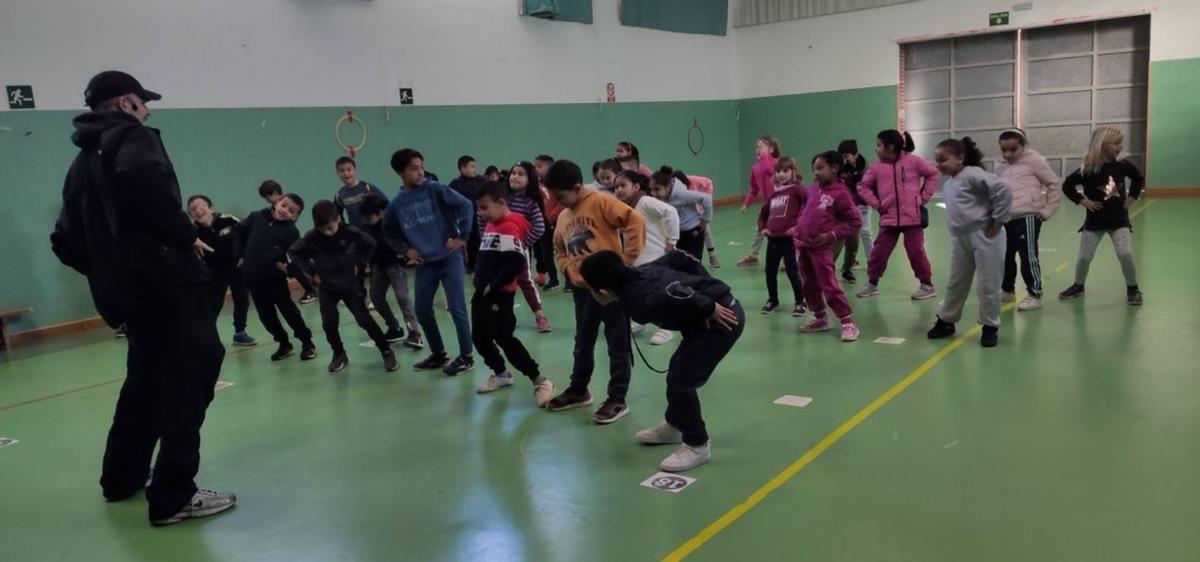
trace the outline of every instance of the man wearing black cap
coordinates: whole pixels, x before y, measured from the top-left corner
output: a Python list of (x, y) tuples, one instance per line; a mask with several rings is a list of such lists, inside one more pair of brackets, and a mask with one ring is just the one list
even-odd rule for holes
[[(199, 468), (200, 431), (225, 352), (215, 327), (216, 316), (206, 289), (210, 276), (199, 255), (214, 251), (198, 239), (194, 225), (183, 211), (178, 181), (157, 130), (143, 125), (151, 117), (146, 102), (162, 99), (128, 74), (109, 70), (92, 78), (84, 95), (91, 111), (75, 117), (72, 141), (81, 149), (68, 172), (63, 193), (64, 206), (50, 242), (60, 261), (86, 275), (97, 310), (111, 327), (127, 323), (129, 344), (127, 372), (108, 437), (100, 484), (108, 501), (126, 500), (146, 485), (151, 523), (164, 525), (226, 511), (235, 504), (235, 495), (198, 489), (193, 480)], [(151, 458), (157, 442), (160, 451), (151, 476)]]

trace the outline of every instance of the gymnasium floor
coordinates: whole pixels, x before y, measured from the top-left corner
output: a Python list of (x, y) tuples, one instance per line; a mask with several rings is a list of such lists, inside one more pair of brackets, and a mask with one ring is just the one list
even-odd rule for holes
[[(1117, 262), (1107, 241), (1094, 262), (1086, 299), (1065, 303), (1050, 298), (1041, 312), (1005, 313), (999, 349), (980, 349), (975, 331), (953, 342), (925, 340), (938, 300), (914, 303), (907, 296), (916, 287), (901, 251), (894, 257), (878, 298), (851, 299), (864, 336), (857, 344), (839, 344), (834, 333), (801, 336), (790, 314), (761, 317), (762, 269), (733, 267), (746, 248), (753, 218), (728, 208), (716, 216), (715, 233), (725, 267), (715, 273), (732, 285), (750, 312), (745, 336), (702, 393), (715, 451), (712, 463), (687, 474), (698, 481), (677, 495), (640, 486), (670, 449), (639, 447), (631, 434), (662, 419), (663, 379), (638, 363), (629, 397), (633, 413), (613, 426), (594, 426), (586, 409), (554, 414), (534, 409), (528, 383), (485, 398), (473, 392), (485, 369), (452, 380), (410, 369), (417, 356), (404, 350), (406, 367), (385, 375), (375, 350), (353, 347), (347, 373), (327, 375), (328, 348), (312, 363), (267, 361), (271, 346), (229, 350), (220, 379), (235, 384), (218, 392), (205, 425), (200, 485), (238, 492), (237, 510), (209, 520), (152, 530), (141, 494), (126, 503), (105, 504), (96, 483), (105, 435), (122, 374), (124, 343), (97, 332), (14, 353), (0, 363), (0, 435), (20, 442), (0, 449), (0, 558), (7, 561), (584, 560), (650, 560), (687, 554), (693, 560), (906, 560), (939, 561), (1197, 560), (1200, 546), (1194, 523), (1200, 518), (1200, 393), (1196, 279), (1200, 278), (1193, 223), (1200, 201), (1162, 200), (1139, 204), (1134, 245), (1147, 305), (1128, 308)], [(556, 292), (546, 297), (555, 332), (537, 335), (527, 308), (518, 309), (521, 337), (560, 388), (569, 370), (572, 316), (569, 296)], [(1048, 293), (1069, 285), (1081, 211), (1068, 205), (1047, 226), (1041, 241)], [(949, 251), (939, 212), (935, 211), (927, 242), (939, 287), (945, 283)], [(672, 346), (653, 348), (642, 335), (641, 345), (651, 363), (664, 367)], [(784, 394), (813, 397), (805, 409), (772, 404)], [(872, 343), (880, 336), (907, 338), (900, 346)], [(342, 329), (349, 342), (364, 339), (351, 323)], [(302, 308), (311, 326), (319, 325), (317, 307)], [(602, 394), (607, 372), (599, 371), (592, 390)], [(266, 336), (252, 316), (252, 334)], [(229, 318), (219, 324), (228, 340)]]

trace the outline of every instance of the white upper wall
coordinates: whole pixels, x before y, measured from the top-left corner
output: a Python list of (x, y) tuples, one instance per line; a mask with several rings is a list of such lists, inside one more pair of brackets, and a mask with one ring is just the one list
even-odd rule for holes
[(989, 12), (1011, 11), (1010, 28), (1049, 23), (1062, 19), (1113, 16), (1149, 9), (1151, 14), (1151, 61), (1200, 57), (1200, 33), (1195, 32), (1200, 20), (1200, 0), (1033, 0), (1033, 10), (1012, 12), (1014, 0), (924, 0), (914, 3), (800, 20), (736, 29), (734, 34), (736, 98), (746, 98), (899, 84), (898, 40), (920, 36), (958, 33), (987, 27)]
[(418, 105), (598, 102), (605, 99), (605, 84), (614, 82), (619, 101), (714, 100), (733, 98), (732, 37), (673, 33), (619, 25), (617, 0), (594, 0), (594, 23), (590, 25), (517, 17), (517, 0), (209, 0), (190, 2), (155, 0), (5, 0), (0, 3), (0, 76), (5, 84), (32, 84), (38, 109), (79, 109), (85, 82), (99, 70), (120, 69), (134, 74), (147, 87), (165, 95), (157, 107), (277, 107), (398, 105), (400, 87), (413, 87)]

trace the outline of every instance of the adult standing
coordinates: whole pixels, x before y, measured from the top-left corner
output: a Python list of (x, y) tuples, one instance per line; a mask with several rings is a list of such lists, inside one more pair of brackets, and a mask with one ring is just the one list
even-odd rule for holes
[[(126, 500), (148, 484), (149, 519), (153, 525), (167, 525), (187, 519), (213, 515), (234, 507), (235, 495), (198, 489), (193, 480), (199, 468), (200, 431), (225, 352), (216, 329), (216, 316), (208, 290), (210, 275), (199, 255), (214, 251), (198, 239), (195, 227), (183, 210), (178, 181), (157, 129), (144, 126), (151, 114), (146, 102), (162, 99), (125, 72), (105, 71), (92, 78), (84, 95), (91, 110), (74, 118), (73, 143), (81, 149), (67, 175), (63, 195), (63, 208), (50, 241), (61, 262), (86, 275), (97, 310), (110, 326), (128, 325), (127, 371), (108, 436), (100, 484), (108, 501)], [(151, 458), (157, 442), (159, 451), (151, 476)]]

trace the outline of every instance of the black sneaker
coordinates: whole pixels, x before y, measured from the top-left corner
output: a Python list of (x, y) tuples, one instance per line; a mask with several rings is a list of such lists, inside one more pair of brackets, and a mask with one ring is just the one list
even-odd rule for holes
[(955, 334), (956, 328), (954, 324), (946, 322), (939, 318), (937, 318), (935, 324), (927, 333), (928, 339), (941, 339), (946, 338)]
[(414, 365), (414, 368), (418, 370), (427, 370), (440, 369), (446, 366), (449, 362), (448, 356), (444, 351), (431, 354), (430, 356)]
[(856, 278), (852, 271), (848, 269), (842, 272), (842, 277), (843, 281), (849, 284), (856, 284)]
[(802, 317), (808, 312), (804, 304), (796, 304), (793, 310), (792, 316), (797, 318)]
[(990, 348), (998, 346), (998, 327), (986, 326), (982, 327), (981, 346), (985, 348)]
[(593, 421), (598, 424), (610, 424), (617, 421), (629, 413), (630, 409), (624, 401), (618, 401), (609, 397), (592, 416)]
[(408, 336), (404, 341), (402, 345), (405, 347), (416, 350), (424, 349), (425, 345), (419, 332), (414, 331), (410, 331)]
[(1143, 305), (1144, 301), (1142, 292), (1138, 289), (1134, 288), (1127, 289), (1127, 303), (1132, 306), (1138, 306)]
[(385, 334), (385, 339), (390, 343), (398, 342), (404, 339), (405, 335), (403, 330), (398, 328), (390, 328)]
[(299, 300), (299, 304), (304, 305), (309, 304), (316, 301), (317, 297), (311, 292), (305, 292)]
[(114, 330), (114, 336), (119, 339), (126, 338), (128, 329), (127, 328), (127, 324), (122, 324)]
[(381, 352), (386, 372), (395, 372), (398, 368), (398, 362), (393, 351), (389, 349)]
[(349, 363), (348, 358), (344, 352), (336, 352), (328, 368), (329, 372), (334, 373), (339, 372), (345, 369)]
[(472, 356), (466, 355), (461, 355), (455, 359), (448, 365), (443, 368), (443, 373), (448, 376), (454, 376), (473, 369), (475, 364)]
[(761, 309), (761, 313), (765, 315), (774, 313), (778, 307), (780, 303), (773, 301), (767, 301)]
[(1085, 286), (1077, 284), (1073, 284), (1058, 295), (1060, 300), (1069, 300), (1084, 296), (1085, 292)]
[(316, 357), (317, 353), (315, 346), (312, 341), (302, 342), (302, 348), (300, 356), (300, 361), (308, 361), (313, 359)]
[(550, 400), (546, 406), (547, 410), (554, 412), (568, 410), (588, 406), (593, 403), (592, 397), (588, 390), (579, 391), (569, 388), (558, 396)]
[(279, 361), (293, 354), (294, 352), (294, 347), (288, 341), (280, 344), (278, 350), (269, 357), (273, 361)]

